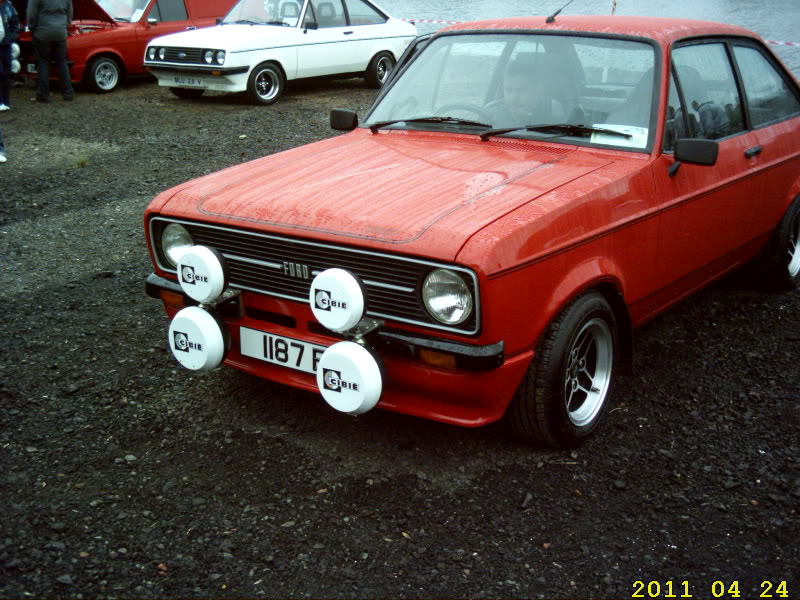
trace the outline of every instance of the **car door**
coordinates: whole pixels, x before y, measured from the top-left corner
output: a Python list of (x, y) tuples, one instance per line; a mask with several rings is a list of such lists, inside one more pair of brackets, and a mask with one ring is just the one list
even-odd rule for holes
[(354, 47), (352, 43), (354, 33), (353, 28), (347, 25), (347, 19), (342, 0), (308, 0), (303, 26), (305, 33), (298, 49), (298, 66), (297, 77), (311, 77), (354, 71)]
[(746, 113), (757, 140), (757, 153), (754, 158), (757, 170), (756, 187), (756, 208), (753, 217), (759, 233), (769, 233), (782, 216), (792, 188), (800, 172), (800, 94), (793, 79), (764, 47), (754, 41), (750, 42), (742, 40), (732, 44), (746, 99)]
[(151, 0), (144, 10), (144, 14), (137, 29), (137, 48), (139, 57), (143, 57), (147, 44), (156, 37), (182, 31), (197, 28), (189, 17), (184, 0)]
[[(386, 25), (388, 17), (364, 0), (344, 0), (349, 23), (352, 30), (350, 54), (354, 59), (349, 70), (358, 71), (365, 71), (373, 56), (382, 50), (397, 46), (388, 37), (390, 26)], [(393, 58), (397, 59), (397, 53)]]
[[(751, 149), (758, 145), (755, 134), (745, 128), (742, 103), (727, 44), (718, 40), (703, 40), (673, 48), (671, 55), (671, 72), (665, 128), (663, 154), (654, 164), (654, 174), (659, 200), (659, 241), (657, 250), (659, 278), (674, 286), (668, 294), (671, 299), (690, 292), (736, 263), (736, 250), (754, 237), (756, 229), (753, 221), (755, 185), (755, 160)], [(716, 139), (719, 149), (716, 165), (707, 166), (684, 163), (675, 169), (672, 155), (675, 139), (685, 137)]]

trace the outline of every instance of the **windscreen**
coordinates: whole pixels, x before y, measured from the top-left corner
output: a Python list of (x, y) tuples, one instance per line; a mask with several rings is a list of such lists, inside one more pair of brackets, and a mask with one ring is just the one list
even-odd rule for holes
[[(645, 42), (599, 37), (533, 34), (488, 34), (460, 33), (435, 37), (397, 78), (368, 116), (365, 125), (395, 120), (422, 119), (419, 123), (401, 122), (396, 127), (430, 128), (447, 127), (447, 122), (425, 122), (426, 117), (453, 117), (496, 128), (523, 128), (533, 125), (566, 124), (610, 131), (605, 132), (569, 130), (515, 131), (504, 135), (543, 137), (572, 137), (598, 144), (637, 148), (646, 148), (650, 135), (653, 101), (655, 53), (652, 45)], [(612, 135), (616, 130), (626, 135)]]

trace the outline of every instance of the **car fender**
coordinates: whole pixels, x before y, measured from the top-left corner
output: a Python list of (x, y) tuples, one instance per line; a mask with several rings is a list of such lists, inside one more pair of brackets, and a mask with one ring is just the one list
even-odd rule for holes
[(255, 67), (265, 62), (274, 62), (281, 68), (287, 81), (296, 78), (298, 62), (297, 57), (297, 49), (292, 47), (286, 48), (273, 48), (247, 53), (248, 58), (242, 60), (242, 64), (246, 64), (249, 66), (248, 77)]

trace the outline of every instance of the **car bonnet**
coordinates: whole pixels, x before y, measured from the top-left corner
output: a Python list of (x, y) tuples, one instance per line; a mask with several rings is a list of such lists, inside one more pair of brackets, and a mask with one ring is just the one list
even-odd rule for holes
[(575, 151), (575, 146), (539, 144), (517, 140), (482, 143), (474, 136), (395, 131), (371, 135), (360, 130), (352, 134), (320, 142), (233, 167), (199, 179), (175, 191), (162, 213), (181, 218), (221, 221), (257, 230), (288, 233), (351, 243), (362, 240), (372, 246), (393, 247), (451, 260), (470, 236), (499, 217), (536, 198), (608, 164), (607, 159)]

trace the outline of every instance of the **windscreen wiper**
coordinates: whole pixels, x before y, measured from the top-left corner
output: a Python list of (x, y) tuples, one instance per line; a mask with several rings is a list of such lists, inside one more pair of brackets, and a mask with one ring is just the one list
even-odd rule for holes
[(490, 129), (481, 133), (480, 137), (482, 141), (487, 141), (489, 137), (522, 130), (529, 131), (538, 131), (546, 133), (551, 132), (555, 134), (562, 133), (568, 135), (573, 135), (587, 137), (593, 133), (600, 133), (619, 136), (627, 138), (632, 138), (631, 134), (625, 133), (610, 129), (580, 125), (561, 123), (556, 124), (547, 124), (531, 125), (516, 127)]
[(248, 24), (253, 25), (260, 24), (264, 24), (264, 23), (260, 21), (256, 21), (245, 19), (241, 19), (236, 21), (235, 20), (235, 24)]
[(444, 116), (429, 116), (427, 117), (422, 117), (399, 119), (380, 121), (369, 125), (370, 130), (374, 135), (380, 129), (398, 123), (450, 123), (462, 125), (467, 125), (481, 127), (491, 127), (488, 124), (456, 117)]
[(263, 24), (270, 25), (291, 26), (289, 24), (283, 21), (268, 21)]

